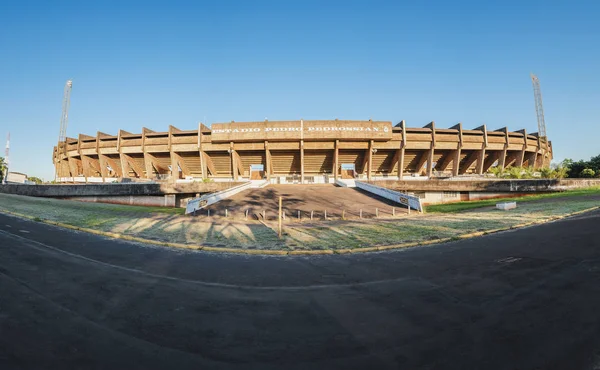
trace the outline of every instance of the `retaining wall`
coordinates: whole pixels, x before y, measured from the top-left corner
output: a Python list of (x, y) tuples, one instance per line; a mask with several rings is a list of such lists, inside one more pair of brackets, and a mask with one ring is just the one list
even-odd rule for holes
[(537, 192), (552, 192), (594, 186), (600, 186), (600, 179), (527, 179), (523, 180), (509, 179), (496, 180), (492, 179), (464, 180), (432, 180), (423, 181), (398, 180), (364, 181), (366, 182), (390, 189), (400, 191), (450, 191), (503, 193), (516, 192), (522, 193)]
[(12, 184), (0, 185), (0, 193), (40, 197), (55, 197), (59, 198), (76, 197), (113, 196), (131, 196), (178, 194), (199, 194), (210, 193), (224, 190), (234, 186), (242, 184), (242, 182), (214, 182), (204, 183), (199, 182), (195, 183), (179, 183), (175, 184), (163, 183), (125, 183), (103, 184), (67, 185), (30, 185)]
[(162, 207), (174, 207), (179, 206), (179, 200), (175, 194), (168, 194), (164, 195), (155, 195), (157, 196), (148, 195), (102, 196), (72, 197), (61, 198), (64, 199), (87, 202), (94, 202), (129, 205)]

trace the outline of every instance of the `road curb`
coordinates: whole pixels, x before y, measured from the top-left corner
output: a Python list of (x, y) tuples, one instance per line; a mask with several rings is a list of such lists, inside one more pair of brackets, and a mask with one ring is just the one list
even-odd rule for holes
[(543, 224), (554, 221), (559, 220), (600, 209), (600, 205), (590, 208), (558, 216), (552, 216), (546, 219), (533, 221), (491, 230), (475, 232), (459, 235), (454, 237), (407, 243), (383, 246), (377, 246), (361, 248), (350, 248), (335, 250), (330, 249), (320, 250), (263, 250), (220, 247), (216, 247), (205, 245), (197, 245), (160, 241), (98, 230), (80, 227), (50, 220), (38, 219), (40, 218), (5, 210), (0, 210), (0, 213), (6, 214), (72, 230), (81, 231), (110, 238), (176, 248), (194, 250), (200, 250), (212, 252), (229, 253), (253, 255), (324, 255), (365, 253), (398, 249), (435, 244), (440, 244), (459, 239), (468, 239), (490, 234)]

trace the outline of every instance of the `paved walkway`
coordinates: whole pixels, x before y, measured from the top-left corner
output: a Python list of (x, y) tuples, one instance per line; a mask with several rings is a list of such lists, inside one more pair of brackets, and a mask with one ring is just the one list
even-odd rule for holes
[(397, 217), (407, 213), (406, 209), (398, 204), (358, 189), (338, 187), (330, 184), (321, 185), (270, 185), (264, 188), (247, 190), (227, 199), (221, 201), (209, 207), (212, 214), (223, 216), (226, 208), (231, 215), (242, 215), (248, 210), (250, 215), (261, 213), (265, 210), (273, 217), (277, 214), (279, 197), (283, 198), (283, 207), (288, 217), (297, 217), (298, 211), (302, 212), (301, 217), (306, 218), (310, 216), (311, 210), (317, 217), (322, 217), (327, 210), (328, 217), (340, 218), (344, 209), (346, 218), (359, 218), (361, 209), (364, 218), (373, 218), (378, 211), (380, 216), (392, 216), (392, 207)]

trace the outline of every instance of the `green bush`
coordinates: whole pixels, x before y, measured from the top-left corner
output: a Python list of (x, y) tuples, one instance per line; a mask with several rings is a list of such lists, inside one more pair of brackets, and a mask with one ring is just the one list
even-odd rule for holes
[(504, 169), (503, 169), (500, 167), (491, 167), (488, 171), (488, 172), (498, 178), (503, 177), (504, 173)]
[(584, 168), (580, 173), (580, 177), (585, 178), (593, 178), (596, 174), (596, 172), (592, 169), (588, 168)]

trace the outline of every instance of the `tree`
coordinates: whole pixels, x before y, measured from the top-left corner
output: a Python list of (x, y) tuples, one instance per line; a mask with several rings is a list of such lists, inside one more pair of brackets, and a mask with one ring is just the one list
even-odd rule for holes
[(598, 155), (596, 156), (591, 158), (589, 162), (588, 163), (590, 169), (594, 170), (597, 175), (600, 171), (600, 155)]
[(33, 177), (28, 177), (27, 179), (32, 182), (33, 182), (38, 185), (43, 183), (43, 180), (37, 177), (31, 176)]
[(3, 180), (6, 174), (7, 166), (5, 159), (2, 157), (0, 157), (0, 180)]

